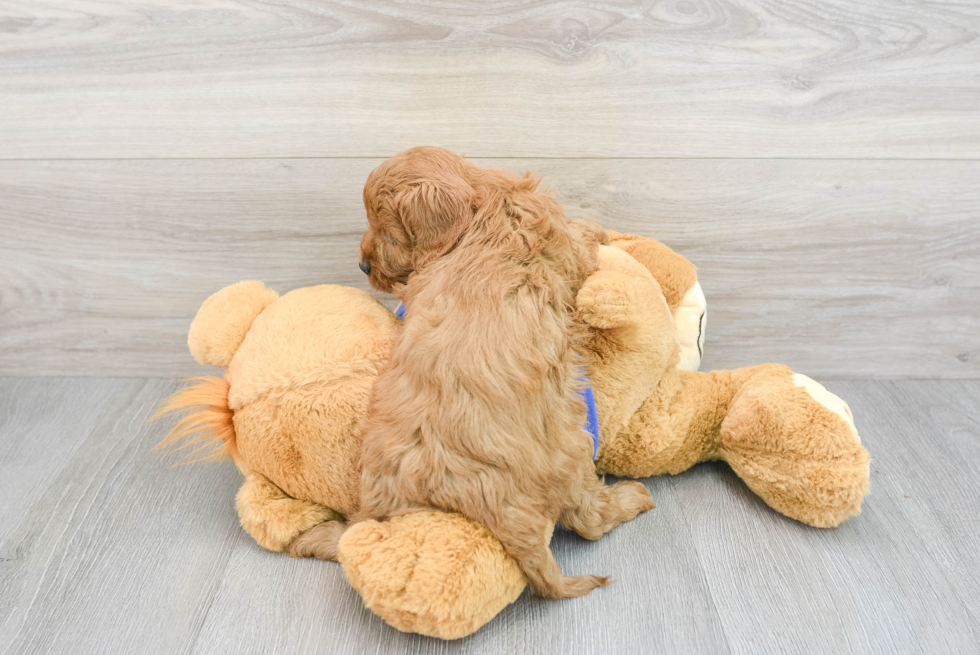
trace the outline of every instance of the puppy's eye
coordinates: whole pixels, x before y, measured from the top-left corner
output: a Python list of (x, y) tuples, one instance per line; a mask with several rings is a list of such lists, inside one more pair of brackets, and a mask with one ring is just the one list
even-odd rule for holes
[(397, 247), (399, 244), (397, 239), (391, 235), (385, 234), (383, 238), (389, 244)]

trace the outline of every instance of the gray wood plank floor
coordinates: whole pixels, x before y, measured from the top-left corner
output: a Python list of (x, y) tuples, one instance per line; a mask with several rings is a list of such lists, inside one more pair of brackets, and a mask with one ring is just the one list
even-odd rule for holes
[(452, 644), (393, 631), (363, 607), (335, 564), (293, 560), (261, 550), (238, 527), (232, 501), (240, 478), (230, 463), (172, 467), (171, 460), (147, 452), (168, 426), (144, 422), (156, 402), (177, 385), (168, 379), (13, 379), (0, 379), (0, 605), (0, 651), (7, 653), (268, 653), (432, 652), (501, 653), (637, 652), (960, 653), (980, 650), (980, 381), (838, 381), (827, 385), (851, 404), (863, 439), (873, 456), (872, 492), (861, 515), (830, 531), (812, 529), (776, 515), (747, 490), (724, 464), (705, 464), (679, 476), (646, 480), (658, 508), (593, 544), (559, 531), (554, 544), (557, 558), (569, 572), (597, 571), (612, 575), (617, 583), (580, 600), (546, 603), (526, 594), (475, 635)]

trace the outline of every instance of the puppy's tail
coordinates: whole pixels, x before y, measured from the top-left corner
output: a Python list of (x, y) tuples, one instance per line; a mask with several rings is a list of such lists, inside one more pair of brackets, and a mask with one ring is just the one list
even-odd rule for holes
[(233, 411), (229, 408), (228, 399), (229, 383), (223, 378), (210, 376), (190, 379), (197, 384), (183, 388), (165, 399), (150, 420), (155, 420), (174, 413), (185, 414), (153, 450), (160, 450), (172, 447), (171, 453), (190, 447), (198, 446), (188, 454), (181, 463), (220, 459), (230, 456), (237, 460), (236, 436), (233, 423)]

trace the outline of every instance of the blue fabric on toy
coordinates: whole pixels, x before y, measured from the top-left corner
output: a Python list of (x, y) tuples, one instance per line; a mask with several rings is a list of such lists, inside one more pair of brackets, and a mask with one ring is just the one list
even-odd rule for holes
[[(583, 371), (581, 379), (585, 384), (584, 389), (579, 393), (586, 405), (587, 412), (585, 428), (592, 436), (593, 444), (593, 460), (595, 460), (597, 454), (599, 442), (599, 429), (597, 411), (593, 393), (588, 375)], [(400, 303), (394, 313), (399, 319), (404, 319), (405, 309), (404, 303)]]

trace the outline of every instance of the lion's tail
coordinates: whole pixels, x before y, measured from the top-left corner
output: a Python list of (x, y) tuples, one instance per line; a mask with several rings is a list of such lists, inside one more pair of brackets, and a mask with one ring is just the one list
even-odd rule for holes
[[(197, 383), (180, 390), (165, 399), (151, 421), (176, 413), (184, 415), (155, 449), (171, 447), (174, 452), (196, 446), (181, 463), (224, 458), (230, 455), (237, 463), (239, 459), (233, 422), (233, 414), (228, 402), (229, 384), (227, 380), (217, 377), (199, 377), (188, 380)], [(201, 306), (189, 329), (188, 345), (192, 355), (199, 363), (222, 367), (227, 367), (242, 344), (253, 323), (262, 312), (278, 298), (278, 294), (258, 281), (244, 281), (224, 288), (213, 294)]]
[(185, 414), (154, 449), (172, 447), (173, 452), (196, 446), (181, 463), (187, 463), (231, 457), (237, 460), (236, 436), (233, 423), (233, 413), (228, 404), (229, 383), (223, 378), (210, 376), (189, 379), (197, 383), (176, 392), (165, 399), (150, 420), (155, 420), (174, 413)]

